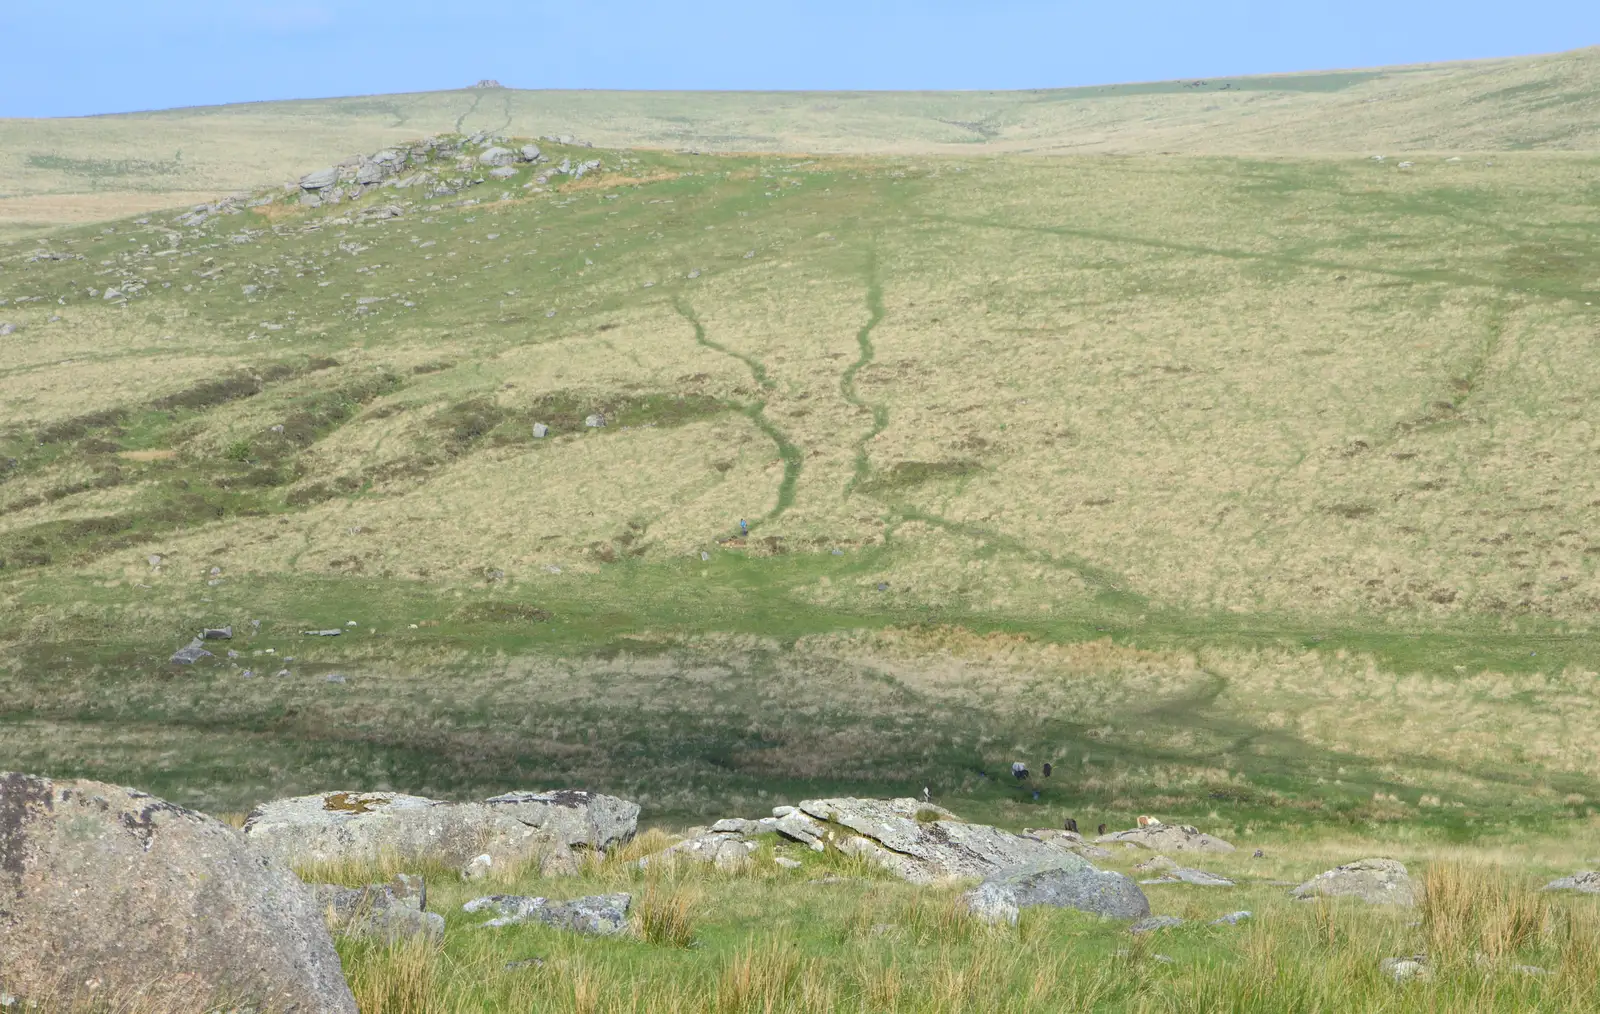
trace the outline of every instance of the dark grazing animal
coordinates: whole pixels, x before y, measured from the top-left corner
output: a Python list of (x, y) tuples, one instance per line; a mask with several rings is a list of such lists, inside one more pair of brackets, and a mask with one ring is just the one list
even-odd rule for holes
[(1066, 818), (1064, 825), (1064, 830), (1074, 833), (1078, 833), (1078, 826), (1076, 820), (1072, 818)]
[(1102, 823), (1103, 824), (1098, 825), (1098, 834), (1102, 836), (1106, 834), (1106, 825)]

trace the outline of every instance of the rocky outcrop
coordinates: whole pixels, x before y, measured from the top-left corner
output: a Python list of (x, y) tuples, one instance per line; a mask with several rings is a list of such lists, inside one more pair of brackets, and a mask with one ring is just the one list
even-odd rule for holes
[(1600, 894), (1600, 872), (1594, 871), (1581, 871), (1570, 876), (1558, 879), (1547, 884), (1544, 889), (1548, 891), (1573, 891), (1583, 893)]
[(1111, 918), (1136, 919), (1150, 915), (1148, 900), (1133, 881), (1120, 873), (1098, 870), (1085, 863), (1080, 866), (1036, 866), (1010, 870), (989, 878), (962, 897), (968, 909), (975, 916), (991, 923), (1006, 922), (1016, 924), (1021, 908), (1033, 906), (1069, 908)]
[(559, 902), (540, 897), (497, 895), (478, 898), (466, 903), (463, 908), (467, 913), (492, 912), (497, 916), (484, 923), (484, 927), (495, 928), (531, 921), (537, 921), (555, 928), (583, 934), (607, 936), (621, 934), (627, 927), (627, 917), (631, 904), (631, 895), (624, 893), (585, 897)]
[(1228, 842), (1205, 833), (1192, 826), (1183, 825), (1153, 824), (1147, 826), (1100, 836), (1093, 840), (1097, 844), (1130, 846), (1163, 852), (1170, 851), (1190, 851), (1230, 853), (1236, 848)]
[(374, 860), (383, 855), (429, 859), (461, 866), (487, 855), (489, 867), (508, 862), (537, 859), (546, 874), (576, 872), (584, 852), (603, 851), (631, 839), (637, 829), (638, 805), (613, 797), (576, 790), (511, 793), (477, 803), (452, 803), (394, 793), (333, 792), (270, 802), (255, 808), (243, 828), (249, 841), (288, 865), (341, 860)]
[(1416, 905), (1417, 892), (1405, 866), (1397, 861), (1385, 858), (1373, 858), (1342, 865), (1319, 875), (1293, 889), (1290, 894), (1298, 899), (1311, 900), (1320, 897), (1354, 897), (1370, 904)]
[(686, 860), (710, 863), (723, 870), (737, 870), (747, 865), (758, 846), (738, 832), (712, 830), (692, 835), (659, 853), (641, 860), (640, 866), (649, 866), (652, 862)]
[(801, 801), (798, 811), (827, 825), (828, 843), (848, 854), (863, 856), (913, 884), (963, 878), (986, 878), (1001, 871), (1032, 866), (1090, 869), (1088, 862), (1060, 845), (1007, 832), (990, 826), (967, 823), (948, 810), (910, 798), (889, 800), (836, 798)]
[(41, 996), (63, 982), (99, 998), (142, 996), (149, 1010), (239, 1002), (303, 1014), (355, 1014), (356, 1008), (326, 926), (310, 891), (282, 864), (250, 847), (237, 832), (216, 820), (138, 791), (89, 781), (57, 781), (21, 774), (0, 774), (0, 966), (12, 991)]
[(1109, 850), (1089, 842), (1076, 832), (1059, 829), (1037, 829), (1025, 828), (1022, 835), (1065, 848), (1086, 859), (1098, 859), (1111, 858), (1114, 854)]

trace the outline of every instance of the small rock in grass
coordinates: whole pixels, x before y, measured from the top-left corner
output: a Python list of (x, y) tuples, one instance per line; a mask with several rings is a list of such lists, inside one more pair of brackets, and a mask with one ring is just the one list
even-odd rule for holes
[(1237, 925), (1252, 918), (1252, 913), (1246, 910), (1242, 910), (1225, 915), (1211, 921), (1208, 925)]
[(518, 971), (518, 970), (543, 968), (546, 962), (541, 958), (535, 957), (514, 961), (508, 962), (503, 966), (505, 971)]
[(281, 678), (289, 677), (291, 674), (290, 670), (286, 669), (280, 669), (275, 675)]
[(1396, 983), (1412, 981), (1429, 981), (1432, 977), (1432, 973), (1425, 963), (1423, 955), (1406, 958), (1394, 957), (1383, 959), (1379, 966), (1381, 972)]
[(467, 902), (462, 908), (469, 913), (485, 911), (499, 914), (482, 926), (496, 928), (534, 921), (556, 928), (588, 935), (612, 936), (622, 933), (626, 928), (631, 895), (620, 893), (585, 897), (559, 902), (540, 897), (498, 895), (483, 897)]
[(593, 414), (586, 417), (585, 422), (585, 426), (589, 428), (602, 428), (606, 426), (606, 418), (601, 414)]
[(196, 662), (205, 657), (213, 657), (211, 652), (204, 649), (202, 638), (196, 637), (190, 643), (173, 654), (170, 659), (172, 663), (189, 665)]
[(330, 637), (342, 635), (343, 631), (340, 629), (329, 629), (325, 630), (313, 630), (301, 631), (305, 636), (315, 636)]
[(1178, 917), (1167, 915), (1159, 915), (1145, 918), (1138, 921), (1129, 928), (1129, 932), (1135, 934), (1142, 934), (1177, 927), (1183, 925), (1184, 920)]
[(776, 856), (773, 860), (776, 865), (786, 869), (797, 869), (801, 868), (803, 864), (799, 861), (788, 857), (780, 856)]
[(462, 869), (461, 875), (464, 880), (473, 881), (482, 879), (490, 873), (493, 867), (493, 858), (488, 854), (482, 854), (469, 861)]
[(340, 673), (330, 673), (325, 676), (325, 682), (331, 684), (343, 684), (347, 682), (346, 677)]
[(205, 628), (202, 635), (205, 640), (222, 640), (231, 639), (233, 635), (231, 624), (230, 626), (219, 628)]
[(1235, 886), (1234, 881), (1204, 871), (1184, 868), (1174, 868), (1160, 877), (1140, 882), (1145, 884), (1182, 883), (1198, 886), (1227, 887)]
[(534, 439), (543, 439), (549, 434), (549, 426), (543, 423), (535, 423), (532, 428), (532, 435)]

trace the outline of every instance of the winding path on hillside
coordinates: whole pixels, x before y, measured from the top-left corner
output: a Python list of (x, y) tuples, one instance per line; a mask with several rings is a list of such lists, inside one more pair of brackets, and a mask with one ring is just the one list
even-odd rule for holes
[[(792, 442), (785, 433), (765, 416), (766, 399), (759, 399), (740, 407), (743, 412), (761, 432), (775, 443), (784, 466), (784, 474), (780, 483), (775, 504), (755, 525), (777, 519), (792, 506), (803, 465), (803, 456), (799, 447)], [(768, 376), (765, 366), (759, 359), (736, 351), (709, 338), (703, 323), (686, 300), (678, 299), (673, 302), (674, 310), (692, 326), (696, 343), (717, 353), (737, 359), (747, 367), (761, 390), (773, 390), (776, 385)]]

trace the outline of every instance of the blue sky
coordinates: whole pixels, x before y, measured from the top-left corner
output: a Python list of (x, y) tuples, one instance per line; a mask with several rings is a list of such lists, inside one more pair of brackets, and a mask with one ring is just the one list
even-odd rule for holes
[(1600, 4), (1593, 0), (1102, 0), (1094, 3), (1035, 0), (678, 0), (674, 2), (461, 0), (0, 0), (0, 116), (56, 116), (257, 100), (444, 89), (489, 77), (522, 88), (733, 89), (965, 89), (1045, 87), (1363, 66), (1547, 52), (1600, 44)]

